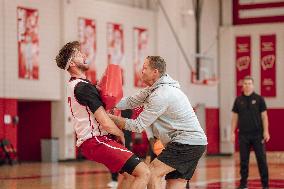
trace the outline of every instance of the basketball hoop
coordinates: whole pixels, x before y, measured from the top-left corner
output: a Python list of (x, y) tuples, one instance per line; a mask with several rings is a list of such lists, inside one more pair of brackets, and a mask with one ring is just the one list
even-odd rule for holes
[(218, 80), (219, 82), (216, 72), (216, 67), (214, 61), (215, 60), (211, 57), (199, 54), (195, 54), (193, 57), (195, 62), (196, 61), (198, 60), (200, 62), (199, 73), (199, 77), (197, 80), (197, 73), (196, 69), (191, 72), (191, 82), (192, 84), (203, 85), (214, 85), (218, 84)]

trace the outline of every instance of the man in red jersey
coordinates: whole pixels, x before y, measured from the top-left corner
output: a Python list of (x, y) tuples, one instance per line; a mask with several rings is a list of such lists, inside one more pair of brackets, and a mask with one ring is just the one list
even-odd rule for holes
[[(96, 87), (87, 80), (85, 74), (89, 67), (85, 62), (85, 57), (80, 50), (80, 44), (76, 41), (72, 41), (64, 45), (56, 57), (56, 62), (58, 67), (67, 71), (71, 77), (68, 83), (69, 94), (68, 95), (68, 101), (74, 122), (74, 129), (78, 138), (77, 142), (77, 146), (80, 147), (83, 154), (87, 159), (101, 163), (110, 169), (111, 172), (120, 172), (133, 181), (129, 184), (129, 188), (141, 189), (145, 189), (149, 179), (150, 173), (146, 164), (142, 162), (139, 158), (126, 148), (124, 146), (124, 137), (123, 133), (114, 123), (109, 117), (106, 112), (98, 91)], [(133, 180), (128, 174), (134, 176)], [(115, 136), (115, 140), (114, 138), (110, 136)]]

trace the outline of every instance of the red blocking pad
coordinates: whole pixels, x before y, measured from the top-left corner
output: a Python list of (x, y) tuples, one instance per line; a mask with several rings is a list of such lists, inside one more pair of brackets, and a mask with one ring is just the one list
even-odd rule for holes
[(109, 64), (108, 64), (107, 68), (101, 80), (100, 80), (98, 85), (100, 89), (100, 94), (102, 99), (105, 104), (106, 111), (114, 107), (121, 99), (123, 95), (122, 84), (122, 70), (119, 65)]

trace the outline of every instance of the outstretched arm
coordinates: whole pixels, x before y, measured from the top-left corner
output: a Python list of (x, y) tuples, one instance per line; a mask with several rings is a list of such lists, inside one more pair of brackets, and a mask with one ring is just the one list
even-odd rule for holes
[(121, 110), (129, 109), (133, 109), (137, 107), (142, 106), (144, 103), (146, 98), (150, 95), (150, 91), (146, 89), (143, 89), (136, 94), (132, 96), (122, 98), (122, 100), (116, 105), (116, 109), (117, 108)]
[(145, 105), (143, 110), (140, 114), (135, 120), (131, 119), (127, 119), (111, 115), (110, 116), (111, 119), (121, 128), (135, 132), (141, 133), (141, 132), (152, 124), (159, 117), (164, 113), (167, 108), (167, 103), (164, 98), (158, 96), (157, 94), (153, 94), (149, 100), (149, 102)]

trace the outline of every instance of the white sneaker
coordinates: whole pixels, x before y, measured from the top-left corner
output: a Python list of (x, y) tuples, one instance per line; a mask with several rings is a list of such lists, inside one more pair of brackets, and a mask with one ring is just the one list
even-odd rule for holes
[(118, 182), (116, 181), (112, 181), (110, 182), (106, 185), (110, 188), (117, 188), (118, 184)]

